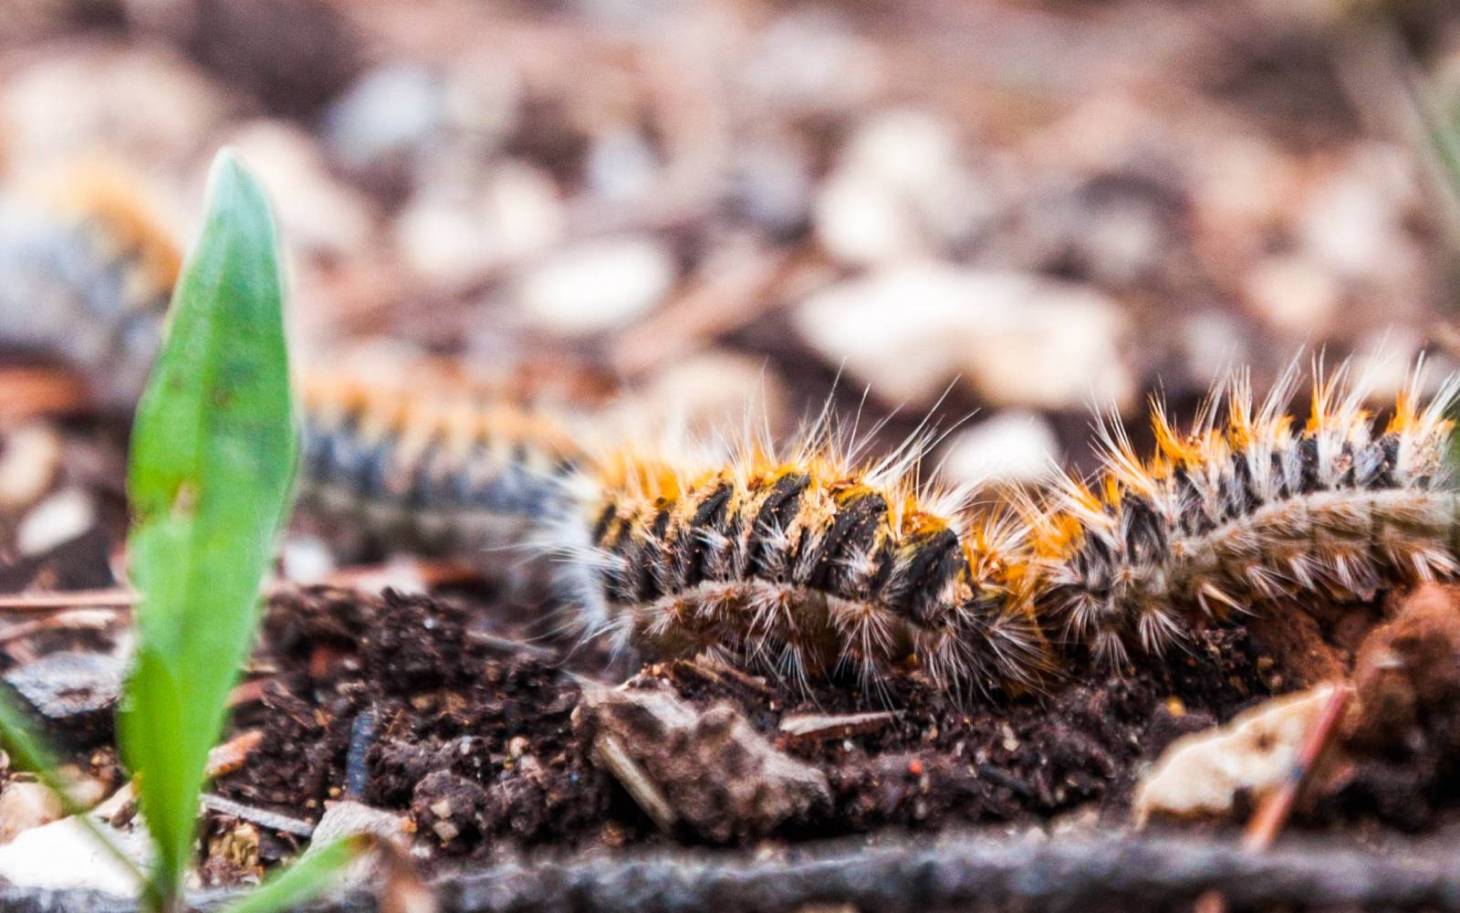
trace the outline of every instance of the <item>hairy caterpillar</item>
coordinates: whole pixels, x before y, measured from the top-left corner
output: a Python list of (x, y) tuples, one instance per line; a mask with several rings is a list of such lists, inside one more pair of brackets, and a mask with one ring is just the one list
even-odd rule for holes
[[(326, 524), (346, 524), (374, 539), (403, 544), (431, 554), (463, 553), (522, 541), (520, 531), (559, 487), (553, 481), (576, 456), (570, 437), (544, 410), (528, 406), (523, 396), (476, 392), (422, 363), (409, 368), (416, 391), (408, 396), (403, 383), (372, 382), (331, 371), (306, 371), (299, 385), (304, 414), (299, 505)], [(57, 356), (94, 377), (108, 405), (131, 407), (140, 394), (161, 341), (166, 312), (182, 260), (177, 244), (131, 179), (112, 168), (91, 164), (69, 169), (61, 191), (40, 202), (0, 197), (0, 346)]]
[[(711, 651), (791, 680), (849, 676), (872, 689), (897, 670), (917, 666), (951, 692), (1018, 690), (1041, 682), (1063, 648), (1080, 648), (1115, 668), (1168, 648), (1195, 626), (1294, 597), (1369, 598), (1384, 584), (1460, 574), (1460, 499), (1445, 460), (1460, 381), (1450, 380), (1422, 404), (1418, 368), (1382, 428), (1364, 408), (1364, 387), (1341, 369), (1328, 377), (1315, 370), (1312, 413), (1301, 426), (1287, 413), (1299, 376), (1291, 370), (1259, 406), (1244, 373), (1219, 388), (1188, 431), (1175, 428), (1158, 404), (1152, 411), (1157, 450), (1142, 460), (1117, 422), (1102, 423), (1106, 467), (1091, 484), (1068, 478), (1011, 514), (977, 515), (962, 496), (919, 481), (916, 469), (926, 441), (918, 438), (880, 462), (859, 462), (822, 423), (798, 444), (778, 450), (768, 440), (745, 444), (732, 460), (678, 460), (663, 450), (585, 458), (572, 435), (521, 400), (365, 382), (341, 374), (307, 373), (300, 387), (306, 420), (301, 505), (313, 515), (367, 529), (377, 539), (440, 555), (540, 540), (555, 557), (559, 590), (586, 632), (663, 657)], [(76, 218), (0, 202), (0, 342), (53, 351), (108, 377), (120, 396), (139, 390), (154, 351), (178, 261), (175, 246), (119, 184), (78, 182)]]
[(547, 546), (558, 553), (564, 595), (590, 633), (663, 657), (712, 652), (803, 685), (809, 677), (851, 676), (873, 689), (896, 667), (916, 664), (940, 685), (958, 693), (1000, 685), (1017, 689), (1035, 683), (1046, 662), (1045, 645), (1028, 599), (1017, 526), (998, 518), (972, 523), (962, 496), (917, 483), (915, 469), (923, 447), (917, 440), (877, 464), (858, 464), (823, 430), (780, 457), (768, 444), (748, 445), (724, 465), (685, 470), (656, 454), (617, 453), (592, 461), (581, 476), (576, 510), (560, 518)]
[(1158, 449), (1147, 461), (1136, 457), (1124, 431), (1114, 421), (1100, 424), (1106, 467), (1093, 487), (1069, 478), (1030, 519), (1036, 565), (1042, 570), (1039, 599), (1046, 615), (1061, 619), (1067, 635), (1110, 665), (1124, 665), (1132, 646), (1157, 654), (1180, 637), (1193, 616), (1218, 618), (1305, 593), (1339, 599), (1369, 599), (1385, 582), (1426, 580), (1456, 573), (1460, 504), (1446, 460), (1453, 422), (1445, 416), (1460, 393), (1460, 377), (1447, 380), (1427, 404), (1420, 405), (1421, 363), (1401, 392), (1388, 423), (1378, 429), (1364, 406), (1365, 384), (1348, 382), (1347, 365), (1328, 376), (1315, 364), (1310, 416), (1301, 428), (1287, 412), (1299, 375), (1292, 367), (1260, 406), (1255, 406), (1248, 374), (1239, 372), (1207, 401), (1189, 432), (1178, 432), (1157, 403), (1151, 414)]
[(63, 357), (93, 378), (99, 400), (111, 406), (130, 406), (141, 390), (160, 341), (163, 317), (180, 265), (180, 254), (154, 211), (120, 174), (97, 163), (74, 169), (60, 191), (44, 199), (9, 193), (0, 199), (0, 342), (10, 348), (40, 350)]
[(520, 543), (533, 520), (551, 510), (551, 501), (563, 491), (559, 479), (576, 461), (577, 447), (565, 429), (540, 411), (504, 400), (483, 399), (465, 392), (422, 396), (396, 387), (368, 384), (356, 378), (314, 374), (301, 381), (304, 424), (300, 505), (319, 519), (358, 523), (379, 539), (434, 554), (458, 554)]

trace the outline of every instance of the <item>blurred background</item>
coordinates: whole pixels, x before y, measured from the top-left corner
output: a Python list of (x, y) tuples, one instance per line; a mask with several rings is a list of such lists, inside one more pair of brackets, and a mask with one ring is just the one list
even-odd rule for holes
[(1087, 469), (1090, 405), (1112, 403), (1137, 423), (1146, 393), (1159, 389), (1184, 412), (1230, 365), (1252, 364), (1259, 390), (1301, 350), (1389, 357), (1373, 374), (1382, 394), (1419, 350), (1450, 367), (1460, 229), (1449, 170), (1451, 113), (1460, 110), (1460, 4), (1296, 0), (1043, 2), (708, 0), (562, 0), (540, 3), (355, 0), (6, 0), (0, 11), (0, 179), (8, 190), (41, 184), (80, 160), (104, 159), (132, 174), (177, 238), (188, 238), (200, 216), (205, 168), (219, 145), (235, 144), (272, 193), (292, 261), (296, 331), (304, 358), (370, 373), (429, 354), (514, 388), (542, 388), (583, 405), (626, 401), (652, 414), (734, 423), (754, 396), (784, 430), (827, 398), (893, 418), (885, 433), (895, 439), (932, 411), (951, 433), (940, 452), (951, 478), (1030, 478), (1053, 457)]

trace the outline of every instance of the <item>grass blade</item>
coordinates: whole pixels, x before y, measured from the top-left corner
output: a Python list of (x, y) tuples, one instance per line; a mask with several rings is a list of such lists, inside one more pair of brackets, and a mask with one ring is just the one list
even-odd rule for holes
[(132, 582), (142, 596), (137, 612), (139, 638), (135, 663), (125, 691), (119, 730), (124, 759), (139, 778), (140, 802), (158, 851), (154, 880), (167, 897), (175, 898), (190, 859), (207, 756), (225, 724), (227, 695), (250, 646), (257, 619), (260, 583), (287, 512), (297, 448), (283, 319), (283, 293), (275, 230), (264, 192), (234, 156), (225, 149), (213, 164), (206, 224), (186, 263), (173, 298), (167, 339), (136, 413), (127, 487), (134, 519), (129, 541)]

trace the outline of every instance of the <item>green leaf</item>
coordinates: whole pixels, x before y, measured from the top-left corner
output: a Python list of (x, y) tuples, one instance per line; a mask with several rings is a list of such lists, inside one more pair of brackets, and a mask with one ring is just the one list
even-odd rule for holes
[(223, 908), (219, 913), (277, 913), (304, 902), (330, 887), (343, 870), (360, 856), (368, 846), (368, 841), (357, 835), (344, 837), (317, 849), (313, 848), (298, 861), (286, 869), (278, 872), (245, 897)]
[(264, 192), (230, 151), (222, 151), (212, 168), (206, 223), (174, 291), (167, 337), (136, 413), (127, 481), (133, 524), (129, 539), (131, 578), (142, 597), (137, 613), (139, 640), (118, 723), (125, 762), (139, 778), (140, 803), (158, 851), (154, 881), (165, 897), (176, 897), (191, 854), (207, 756), (224, 727), (227, 695), (249, 650), (257, 621), (260, 582), (270, 562), (277, 533), (286, 519), (297, 448), (283, 316), (283, 293), (275, 230)]

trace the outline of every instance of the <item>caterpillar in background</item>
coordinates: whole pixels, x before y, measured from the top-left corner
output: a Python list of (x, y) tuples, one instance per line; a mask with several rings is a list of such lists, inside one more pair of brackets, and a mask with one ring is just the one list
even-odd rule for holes
[(0, 346), (58, 355), (93, 379), (99, 401), (109, 407), (130, 408), (141, 392), (161, 341), (163, 318), (181, 265), (181, 254), (154, 208), (123, 174), (96, 163), (71, 169), (55, 189), (0, 195)]
[[(1011, 508), (990, 511), (918, 474), (928, 441), (922, 434), (882, 460), (861, 460), (825, 417), (789, 448), (750, 434), (726, 457), (682, 457), (677, 448), (587, 447), (560, 422), (520, 401), (363, 382), (358, 377), (308, 371), (300, 387), (306, 422), (300, 505), (309, 513), (373, 530), (378, 539), (422, 551), (500, 559), (505, 545), (549, 560), (561, 608), (583, 633), (656, 658), (711, 653), (794, 682), (845, 678), (878, 692), (890, 675), (916, 668), (954, 695), (1015, 693), (1042, 688), (1079, 652), (1114, 670), (1163, 653), (1202, 626), (1315, 600), (1370, 600), (1380, 587), (1460, 574), (1460, 496), (1447, 461), (1460, 380), (1450, 378), (1425, 402), (1418, 365), (1382, 427), (1365, 408), (1365, 386), (1344, 369), (1313, 372), (1310, 415), (1302, 422), (1289, 413), (1301, 375), (1292, 368), (1259, 404), (1244, 372), (1219, 387), (1188, 429), (1176, 429), (1159, 404), (1151, 409), (1156, 451), (1140, 457), (1117, 420), (1100, 423), (1104, 467), (1089, 481), (1065, 477), (1044, 492), (1011, 496)], [(179, 258), (169, 239), (114, 182), (79, 181), (67, 217), (0, 203), (0, 343), (52, 350), (119, 383), (146, 377)]]
[[(331, 527), (350, 527), (368, 539), (433, 555), (471, 555), (522, 541), (522, 528), (560, 488), (557, 480), (577, 457), (571, 437), (556, 418), (521, 398), (428, 382), (429, 365), (413, 365), (409, 377), (366, 379), (359, 375), (306, 369), (298, 385), (304, 415), (299, 500), (300, 510)], [(0, 194), (0, 347), (58, 356), (93, 379), (98, 401), (110, 407), (131, 407), (141, 392), (162, 339), (167, 308), (182, 259), (178, 245), (132, 176), (101, 161), (69, 168), (57, 194)]]

